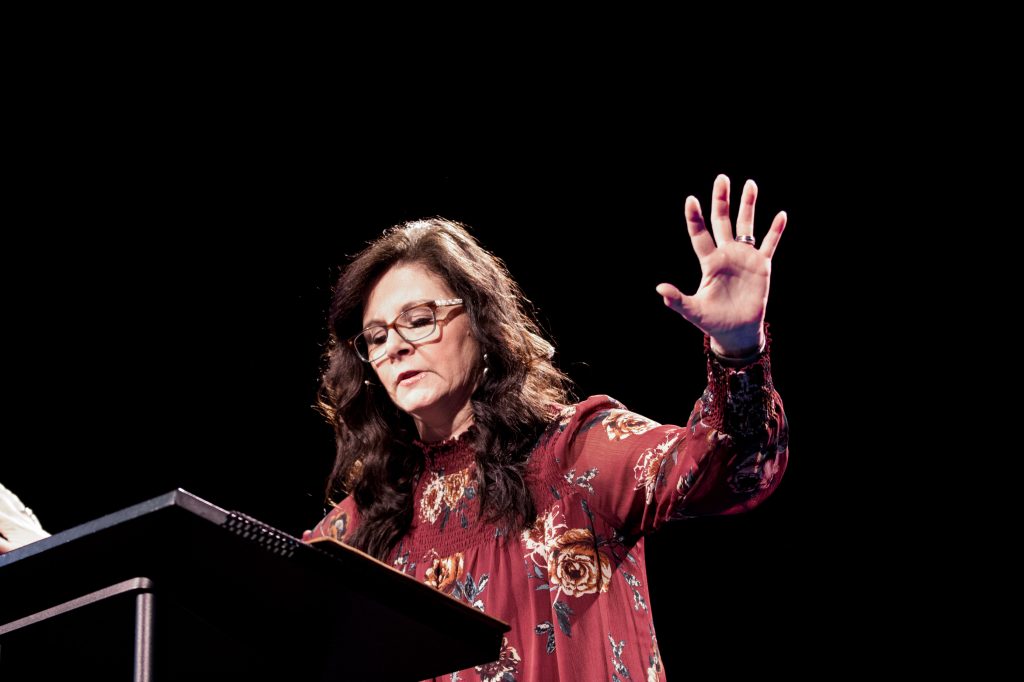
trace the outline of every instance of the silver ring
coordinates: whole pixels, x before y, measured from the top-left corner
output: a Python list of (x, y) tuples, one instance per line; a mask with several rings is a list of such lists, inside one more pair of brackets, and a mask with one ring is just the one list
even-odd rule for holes
[(737, 235), (735, 239), (738, 242), (744, 243), (753, 246), (755, 245), (755, 237), (752, 235)]

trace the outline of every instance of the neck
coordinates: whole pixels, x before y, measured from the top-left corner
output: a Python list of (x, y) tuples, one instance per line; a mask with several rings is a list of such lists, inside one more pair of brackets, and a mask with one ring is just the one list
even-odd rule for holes
[(471, 406), (467, 403), (459, 412), (446, 418), (435, 420), (414, 417), (420, 439), (425, 442), (433, 442), (457, 437), (467, 430), (473, 423), (473, 414)]

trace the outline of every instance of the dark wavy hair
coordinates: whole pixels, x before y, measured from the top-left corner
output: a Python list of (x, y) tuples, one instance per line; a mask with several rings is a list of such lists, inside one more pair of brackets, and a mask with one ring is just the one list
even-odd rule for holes
[(525, 481), (526, 457), (552, 416), (552, 405), (567, 402), (571, 382), (551, 361), (555, 348), (543, 336), (529, 303), (501, 260), (480, 246), (464, 224), (438, 217), (395, 225), (356, 256), (344, 269), (334, 289), (329, 315), (329, 337), (318, 405), (336, 432), (336, 459), (326, 490), (329, 501), (352, 494), (360, 513), (360, 524), (349, 543), (384, 561), (409, 528), (414, 517), (412, 484), (424, 465), (422, 451), (412, 442), (419, 437), (411, 417), (397, 408), (381, 386), (370, 365), (359, 358), (347, 340), (361, 329), (362, 311), (373, 287), (384, 273), (396, 264), (421, 264), (444, 281), (456, 297), (461, 297), (475, 338), (486, 357), (487, 370), (471, 398), (475, 426), (467, 433), (477, 457), (477, 488), (481, 493), (481, 519), (508, 530), (517, 530), (532, 521), (537, 511)]

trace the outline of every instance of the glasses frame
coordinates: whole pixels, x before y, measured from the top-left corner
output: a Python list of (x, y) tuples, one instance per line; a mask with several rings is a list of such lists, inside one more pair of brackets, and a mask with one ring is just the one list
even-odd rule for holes
[[(460, 297), (451, 299), (439, 299), (416, 304), (404, 310), (393, 320), (387, 324), (376, 324), (370, 325), (348, 339), (347, 343), (361, 360), (368, 363), (374, 362), (382, 357), (386, 351), (371, 359), (362, 355), (355, 341), (370, 329), (379, 328), (384, 328), (386, 332), (386, 338), (381, 347), (385, 347), (391, 330), (395, 331), (399, 337), (408, 343), (416, 343), (433, 335), (440, 323), (444, 322), (449, 318), (437, 318), (437, 308), (461, 305), (465, 302)], [(422, 307), (427, 307), (431, 309), (433, 320), (433, 326), (429, 332), (413, 341), (405, 337), (396, 324), (398, 320), (410, 311)]]

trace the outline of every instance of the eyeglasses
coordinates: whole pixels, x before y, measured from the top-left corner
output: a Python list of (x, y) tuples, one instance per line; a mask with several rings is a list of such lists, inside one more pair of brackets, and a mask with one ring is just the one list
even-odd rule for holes
[[(408, 342), (419, 341), (432, 335), (437, 328), (438, 320), (436, 316), (436, 308), (463, 304), (463, 299), (448, 299), (429, 302), (403, 311), (394, 321), (386, 325), (375, 325), (366, 328), (349, 340), (349, 344), (353, 346), (360, 358), (367, 362), (374, 362), (385, 354), (389, 329), (393, 328), (401, 338)], [(448, 318), (442, 318), (441, 322)]]

